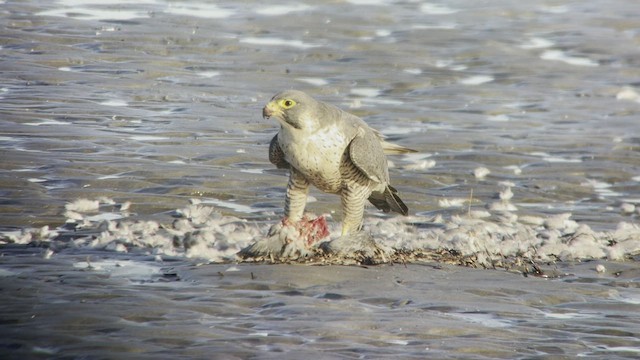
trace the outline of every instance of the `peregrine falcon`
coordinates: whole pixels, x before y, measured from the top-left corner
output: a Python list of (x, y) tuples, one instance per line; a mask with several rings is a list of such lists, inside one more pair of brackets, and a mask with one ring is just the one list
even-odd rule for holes
[(408, 215), (408, 209), (390, 183), (385, 153), (398, 154), (416, 151), (384, 141), (383, 136), (358, 117), (329, 104), (316, 100), (304, 92), (293, 90), (287, 90), (275, 95), (263, 110), (263, 118), (275, 118), (280, 125), (280, 131), (271, 141), (269, 151), (269, 160), (279, 168), (289, 169), (290, 175), (287, 187), (285, 203), (285, 217), (289, 222), (294, 223), (302, 220), (310, 183), (324, 192), (340, 195), (342, 206), (342, 237), (362, 230), (364, 207), (367, 199), (375, 206), (385, 212), (393, 211), (404, 215)]

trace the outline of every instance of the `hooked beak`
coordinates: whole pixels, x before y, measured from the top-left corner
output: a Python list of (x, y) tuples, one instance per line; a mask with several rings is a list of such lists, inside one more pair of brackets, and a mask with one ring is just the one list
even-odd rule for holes
[(275, 101), (270, 102), (264, 107), (262, 112), (263, 118), (267, 119), (273, 117), (283, 126), (288, 125), (286, 126), (291, 126), (295, 128), (300, 128), (296, 124), (288, 123), (284, 116), (284, 112)]
[(267, 119), (271, 117), (275, 114), (276, 110), (272, 107), (275, 105), (271, 102), (270, 102), (264, 107), (262, 112), (263, 118)]
[(266, 106), (265, 106), (262, 111), (262, 115), (264, 119), (267, 119), (271, 117), (273, 113), (273, 111)]

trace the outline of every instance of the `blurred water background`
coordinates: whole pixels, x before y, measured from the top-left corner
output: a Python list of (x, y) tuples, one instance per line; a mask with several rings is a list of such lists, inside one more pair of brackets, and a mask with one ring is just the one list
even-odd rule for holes
[[(213, 265), (198, 267), (190, 260), (128, 255), (113, 249), (52, 254), (11, 241), (26, 229), (54, 228), (74, 217), (64, 206), (80, 199), (100, 199), (100, 208), (113, 203), (134, 219), (171, 223), (173, 213), (195, 198), (227, 216), (261, 224), (275, 221), (281, 214), (286, 176), (267, 161), (268, 142), (278, 129), (275, 121), (261, 119), (261, 107), (278, 91), (294, 87), (364, 118), (393, 141), (420, 151), (417, 155), (392, 157), (391, 178), (415, 216), (449, 215), (482, 208), (505, 197), (517, 208), (518, 215), (544, 218), (570, 213), (572, 219), (597, 231), (615, 231), (623, 222), (636, 230), (640, 211), (640, 4), (633, 1), (436, 1), (359, 0), (310, 2), (57, 0), (53, 1), (0, 1), (0, 229), (6, 238), (0, 259), (3, 338), (0, 351), (19, 358), (135, 358), (173, 356), (200, 358), (298, 358), (321, 353), (328, 358), (560, 358), (587, 357), (634, 358), (640, 354), (638, 272), (636, 262), (601, 262), (605, 272), (595, 272), (596, 263), (558, 265), (563, 276), (555, 280), (529, 279), (512, 273), (421, 265), (371, 268), (297, 266), (298, 278), (285, 266)], [(315, 191), (309, 211), (332, 214), (340, 204), (336, 197)], [(630, 247), (622, 255), (637, 255), (638, 248)]]

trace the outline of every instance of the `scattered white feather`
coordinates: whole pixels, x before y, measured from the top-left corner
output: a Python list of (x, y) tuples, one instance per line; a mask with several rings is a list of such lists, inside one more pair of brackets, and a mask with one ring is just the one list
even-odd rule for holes
[(445, 208), (458, 207), (462, 207), (469, 200), (465, 198), (446, 198), (444, 199), (439, 199), (437, 204), (441, 207)]
[(616, 99), (618, 100), (622, 100), (640, 102), (640, 93), (633, 88), (628, 86), (624, 86), (616, 95)]
[[(366, 217), (364, 226), (383, 247), (401, 250), (454, 251), (465, 256), (474, 256), (478, 265), (491, 266), (492, 262), (511, 257), (518, 257), (546, 261), (561, 260), (565, 261), (595, 259), (622, 260), (640, 253), (640, 225), (622, 221), (614, 231), (594, 231), (589, 225), (572, 220), (570, 212), (548, 216), (518, 216), (516, 207), (509, 202), (510, 182), (501, 185), (502, 198), (483, 209), (463, 209), (468, 202), (466, 198), (440, 199), (439, 206), (450, 208), (463, 208), (449, 215), (394, 217)], [(0, 232), (0, 243), (26, 244), (48, 242), (52, 245), (47, 248), (60, 252), (65, 248), (84, 248), (126, 253), (142, 253), (160, 260), (164, 257), (182, 257), (218, 262), (237, 261), (237, 252), (265, 236), (274, 222), (253, 223), (236, 217), (223, 215), (195, 198), (192, 203), (174, 212), (175, 220), (168, 224), (133, 219), (124, 211), (117, 210), (129, 207), (115, 204), (103, 213), (121, 215), (120, 219), (91, 218), (72, 210), (66, 212), (75, 218), (68, 219), (86, 232), (94, 229), (95, 235), (58, 239), (59, 234), (70, 230), (42, 228)], [(101, 203), (107, 204), (110, 199), (92, 200), (81, 199), (66, 205), (73, 209), (99, 211)], [(98, 263), (92, 265), (94, 269), (101, 268), (112, 272), (113, 264)], [(339, 234), (339, 224), (333, 221), (329, 224), (332, 234)], [(439, 226), (416, 227), (420, 222)], [(53, 251), (43, 256), (53, 256)]]
[(403, 169), (410, 170), (414, 171), (425, 170), (435, 167), (436, 163), (436, 161), (431, 159), (428, 159), (424, 160), (419, 160), (411, 164), (406, 164), (408, 165), (403, 166)]
[(491, 203), (488, 207), (490, 211), (501, 212), (511, 212), (519, 210), (516, 206), (508, 201), (502, 200), (504, 201), (498, 201)]
[(511, 199), (512, 199), (513, 195), (514, 195), (512, 191), (510, 186), (506, 186), (502, 191), (500, 191), (498, 195), (501, 200), (503, 200), (507, 201)]
[(599, 66), (599, 63), (593, 60), (587, 58), (581, 57), (571, 56), (567, 55), (564, 51), (558, 50), (545, 50), (539, 57), (544, 60), (558, 61), (563, 62), (567, 64), (577, 66), (581, 66), (594, 67)]
[(65, 206), (66, 210), (78, 212), (82, 213), (85, 212), (91, 212), (98, 211), (100, 204), (99, 200), (79, 199), (71, 203), (67, 203)]
[(631, 214), (635, 212), (636, 211), (636, 207), (634, 204), (626, 203), (622, 203), (620, 207), (621, 212), (627, 214)]
[(484, 167), (479, 167), (475, 169), (473, 173), (476, 179), (482, 179), (487, 178), (485, 177), (491, 173), (491, 172), (488, 168)]

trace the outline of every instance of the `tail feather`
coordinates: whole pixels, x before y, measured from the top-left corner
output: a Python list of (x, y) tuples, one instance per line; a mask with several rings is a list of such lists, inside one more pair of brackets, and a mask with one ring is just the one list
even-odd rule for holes
[(384, 135), (377, 130), (371, 129), (379, 140), (382, 146), (384, 153), (388, 155), (394, 155), (419, 152), (418, 151), (408, 148), (392, 143), (386, 141)]
[(385, 212), (393, 211), (403, 215), (408, 215), (408, 208), (400, 198), (397, 194), (397, 190), (390, 185), (389, 184), (383, 193), (372, 193), (368, 200), (377, 208)]
[(381, 143), (384, 153), (388, 155), (397, 155), (399, 154), (414, 153), (418, 151), (408, 148), (404, 147), (400, 145), (394, 144), (383, 140)]

